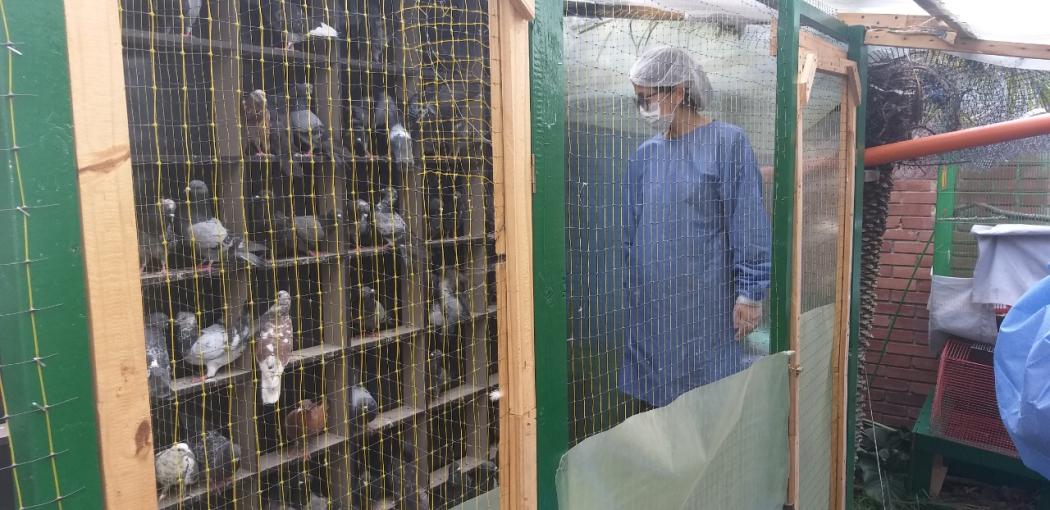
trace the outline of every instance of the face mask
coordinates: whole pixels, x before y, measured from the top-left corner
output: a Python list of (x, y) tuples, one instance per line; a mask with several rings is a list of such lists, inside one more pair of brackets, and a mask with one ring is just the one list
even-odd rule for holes
[(656, 131), (660, 133), (666, 132), (670, 127), (674, 118), (674, 114), (662, 114), (660, 106), (658, 102), (653, 101), (646, 107), (639, 107), (640, 114), (645, 121)]

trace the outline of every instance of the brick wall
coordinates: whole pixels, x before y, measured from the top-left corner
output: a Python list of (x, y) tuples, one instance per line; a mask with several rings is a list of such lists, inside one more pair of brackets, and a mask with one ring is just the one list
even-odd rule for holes
[[(937, 360), (929, 350), (927, 329), (928, 315), (926, 307), (930, 286), (930, 272), (933, 256), (933, 245), (924, 246), (931, 235), (934, 221), (935, 181), (932, 176), (897, 176), (891, 198), (877, 290), (877, 304), (872, 343), (868, 355), (867, 371), (872, 383), (870, 387), (872, 409), (876, 420), (891, 426), (911, 426), (927, 396), (932, 391), (936, 376)], [(889, 327), (894, 315), (898, 315), (891, 332)], [(919, 269), (915, 270), (915, 262), (919, 260)]]

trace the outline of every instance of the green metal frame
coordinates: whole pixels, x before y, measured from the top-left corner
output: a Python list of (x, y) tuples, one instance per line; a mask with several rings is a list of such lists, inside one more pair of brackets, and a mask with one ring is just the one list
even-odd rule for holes
[(533, 226), (535, 337), (537, 424), (537, 463), (538, 509), (557, 509), (555, 478), (561, 456), (568, 450), (568, 353), (567, 349), (568, 309), (566, 285), (565, 118), (565, 71), (563, 63), (563, 0), (537, 0), (535, 17), (530, 28), (532, 152), (535, 156), (535, 194), (533, 198)]
[(858, 381), (859, 359), (858, 353), (859, 339), (862, 234), (863, 226), (864, 162), (864, 154), (866, 135), (866, 118), (868, 87), (868, 48), (864, 43), (866, 29), (862, 26), (849, 26), (849, 38), (848, 57), (857, 63), (861, 94), (856, 110), (855, 143), (855, 173), (852, 262), (849, 320), (849, 352), (847, 372), (847, 426), (846, 437), (848, 438), (846, 456), (846, 509), (853, 509), (853, 503), (855, 459), (856, 418), (857, 413), (856, 390)]
[(3, 161), (0, 180), (0, 321), (0, 331), (7, 331), (0, 345), (0, 376), (11, 437), (17, 508), (100, 509), (104, 507), (88, 325), (77, 172), (72, 127), (72, 111), (63, 2), (0, 2), (6, 49), (0, 49), (0, 67), (8, 76), (0, 88), (0, 157)]
[(934, 275), (951, 276), (951, 255), (953, 244), (953, 232), (955, 225), (948, 221), (941, 221), (946, 217), (954, 216), (956, 195), (955, 191), (958, 167), (953, 164), (939, 166), (938, 173), (937, 190), (935, 212), (936, 217), (933, 235), (934, 257), (932, 270)]

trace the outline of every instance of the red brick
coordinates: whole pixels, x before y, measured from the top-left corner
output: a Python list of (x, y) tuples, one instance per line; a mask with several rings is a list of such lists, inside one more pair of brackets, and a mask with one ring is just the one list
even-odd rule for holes
[(892, 276), (896, 278), (904, 278), (920, 280), (928, 280), (932, 278), (930, 272), (922, 269), (921, 268), (917, 269), (913, 267), (899, 266), (894, 266), (892, 272)]
[(927, 346), (918, 344), (908, 344), (892, 342), (887, 347), (887, 353), (902, 354), (920, 357), (927, 357), (932, 355), (932, 354)]
[(880, 365), (905, 368), (911, 366), (912, 358), (908, 356), (900, 355), (888, 354), (883, 356), (880, 362)]
[(889, 240), (916, 241), (919, 237), (920, 231), (897, 229), (886, 230), (883, 238)]
[(903, 317), (898, 317), (893, 324), (895, 329), (909, 330), (912, 331), (921, 331), (923, 332), (928, 331), (928, 321), (922, 319)]
[(928, 230), (932, 230), (934, 224), (934, 220), (932, 216), (932, 210), (927, 217), (902, 217), (900, 220), (901, 227), (905, 229)]
[(901, 278), (879, 278), (877, 282), (877, 287), (880, 288), (896, 290), (905, 290), (909, 285), (908, 280)]
[(875, 417), (878, 422), (887, 426), (895, 428), (910, 428), (914, 422), (914, 418), (895, 416), (881, 414), (877, 411), (875, 411)]
[(933, 247), (932, 243), (921, 242), (897, 241), (893, 243), (893, 251), (896, 253), (907, 253), (911, 254), (926, 253), (932, 253)]
[(894, 244), (893, 242), (888, 240), (884, 240), (882, 243), (882, 253), (889, 253), (894, 251)]
[(889, 230), (899, 229), (902, 225), (900, 217), (894, 216), (888, 216), (886, 222), (886, 229)]
[(911, 254), (883, 253), (881, 256), (881, 263), (886, 265), (899, 266), (910, 266), (914, 265), (917, 259), (917, 255)]
[[(908, 391), (909, 385), (907, 381), (885, 377), (874, 377), (871, 382), (871, 387), (889, 391), (900, 391), (898, 392)], [(873, 370), (869, 370), (869, 374), (871, 374)]]
[(908, 410), (906, 407), (899, 405), (882, 402), (874, 402), (871, 407), (874, 412), (889, 416), (893, 416), (902, 418), (906, 418)]
[(879, 271), (879, 276), (888, 277), (893, 276), (893, 272), (894, 268), (893, 266), (881, 266), (880, 264)]
[(939, 364), (939, 360), (935, 359), (931, 359), (921, 358), (916, 357), (912, 359), (912, 366), (918, 369), (936, 372)]
[(884, 401), (886, 394), (883, 390), (873, 389), (869, 389), (868, 394), (869, 392), (869, 397), (871, 401)]
[(902, 381), (914, 382), (933, 383), (936, 379), (936, 373), (933, 371), (911, 368), (898, 368), (894, 367), (880, 366), (877, 375)]
[(908, 393), (901, 395), (895, 399), (895, 403), (901, 404), (907, 406), (909, 410), (920, 408), (924, 403), (926, 399), (926, 395), (923, 394)]
[(929, 192), (935, 190), (935, 181), (931, 180), (922, 180), (909, 179), (905, 180), (898, 180), (894, 182), (894, 191), (910, 191)]
[(889, 204), (889, 215), (893, 216), (910, 217), (918, 217), (923, 218), (932, 217), (935, 208), (931, 205), (923, 204)]
[(910, 382), (909, 385), (909, 389), (912, 393), (926, 396), (933, 393), (934, 389), (934, 384), (915, 382)]
[(936, 192), (929, 191), (931, 192), (903, 192), (899, 193), (899, 200), (906, 204), (916, 204), (933, 205), (936, 201)]

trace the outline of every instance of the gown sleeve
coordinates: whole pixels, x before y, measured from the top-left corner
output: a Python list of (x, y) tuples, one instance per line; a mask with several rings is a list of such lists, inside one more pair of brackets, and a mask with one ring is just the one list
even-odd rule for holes
[(752, 302), (763, 301), (770, 284), (771, 266), (771, 231), (763, 200), (761, 175), (752, 149), (746, 136), (741, 132), (735, 136), (723, 169), (722, 188), (733, 268), (733, 275), (738, 298)]
[(636, 227), (641, 211), (641, 187), (640, 182), (641, 164), (636, 154), (629, 161), (627, 173), (621, 184), (622, 216), (622, 254), (624, 267), (630, 267), (629, 253), (633, 245)]

